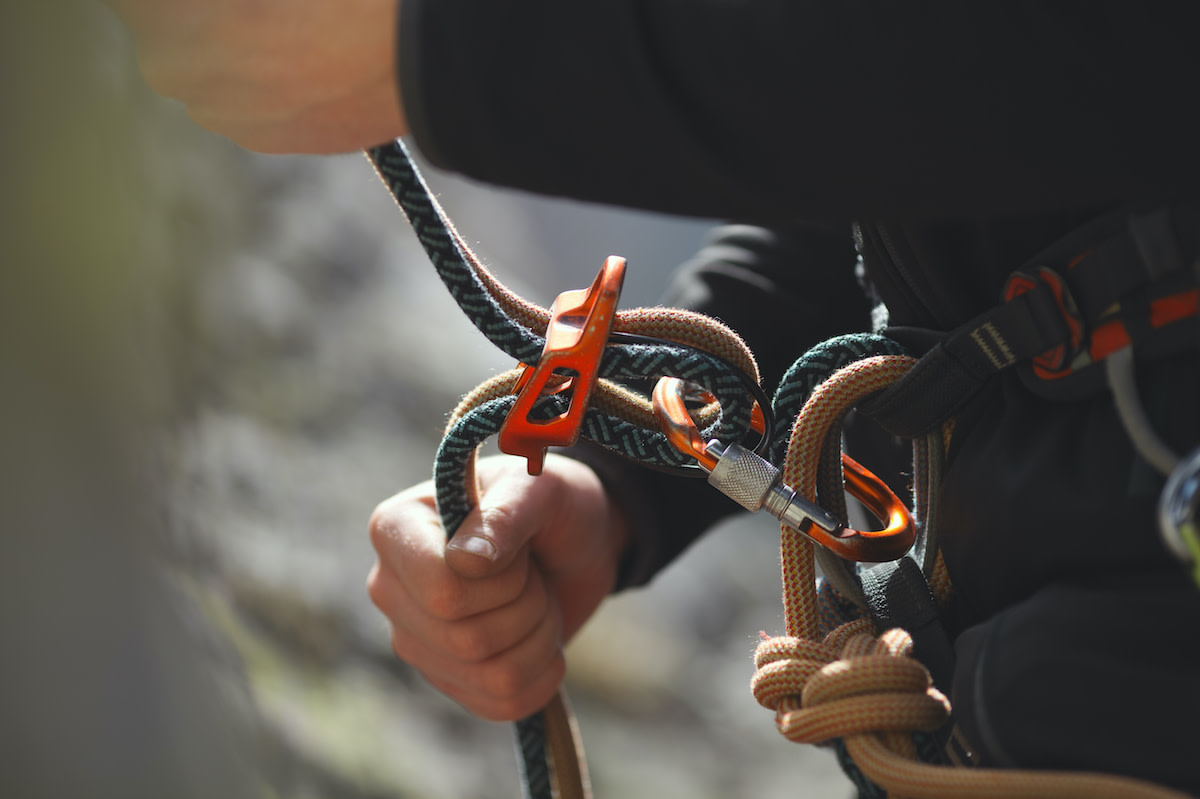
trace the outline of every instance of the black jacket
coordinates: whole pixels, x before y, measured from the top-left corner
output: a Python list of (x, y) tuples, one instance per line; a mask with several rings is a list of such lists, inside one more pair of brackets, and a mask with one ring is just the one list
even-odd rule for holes
[[(948, 331), (998, 302), (1008, 274), (1083, 223), (1114, 208), (1185, 200), (1195, 195), (1200, 165), (1190, 113), (1200, 66), (1181, 4), (1020, 2), (981, 7), (950, 2), (896, 4), (613, 0), (591, 4), (496, 0), (406, 0), (402, 5), (399, 68), (405, 106), (419, 149), (435, 164), (482, 180), (551, 195), (732, 220), (680, 273), (667, 300), (719, 316), (744, 334), (772, 382), (807, 346), (836, 334), (869, 328), (869, 305), (854, 274), (858, 256), (895, 324)], [(1200, 595), (1167, 556), (1154, 529), (1154, 506), (1162, 480), (1134, 454), (1106, 393), (1067, 403), (1041, 399), (1010, 373), (996, 378), (959, 415), (943, 489), (942, 546), (957, 593), (947, 625), (959, 648), (953, 701), (960, 721), (991, 763), (1032, 767), (1088, 768), (1137, 775), (1200, 792), (1200, 771), (1188, 759), (1196, 739), (1190, 723), (1200, 709), (1194, 630), (1200, 629)], [(734, 505), (717, 496), (594, 460), (640, 522), (625, 584), (642, 583)], [(1200, 445), (1200, 358), (1194, 354), (1144, 365), (1138, 377), (1160, 430), (1179, 453)], [(1183, 231), (1187, 259), (1199, 256), (1194, 231)], [(1156, 646), (1153, 657), (1113, 638)], [(688, 502), (660, 500), (684, 492)]]

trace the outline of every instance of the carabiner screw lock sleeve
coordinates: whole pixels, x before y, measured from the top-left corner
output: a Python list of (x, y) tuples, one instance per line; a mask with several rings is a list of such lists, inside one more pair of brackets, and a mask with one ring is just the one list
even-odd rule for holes
[(781, 472), (766, 460), (737, 443), (725, 445), (714, 439), (706, 444), (706, 451), (716, 456), (716, 462), (708, 477), (708, 483), (746, 509), (752, 512), (764, 510), (790, 527), (805, 532), (812, 523), (831, 534), (843, 529), (840, 521), (833, 515), (801, 496), (781, 480)]

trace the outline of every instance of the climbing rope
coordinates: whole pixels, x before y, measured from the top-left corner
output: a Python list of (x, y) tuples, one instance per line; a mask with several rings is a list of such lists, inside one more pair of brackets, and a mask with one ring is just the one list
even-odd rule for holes
[[(913, 733), (933, 733), (948, 723), (951, 708), (948, 699), (934, 687), (927, 668), (912, 657), (913, 639), (904, 629), (877, 630), (871, 619), (859, 617), (828, 630), (823, 606), (829, 597), (818, 592), (815, 551), (811, 540), (785, 525), (781, 531), (781, 567), (784, 587), (785, 635), (765, 638), (756, 651), (752, 692), (761, 705), (774, 711), (778, 731), (793, 742), (819, 744), (840, 740), (855, 770), (869, 781), (865, 788), (905, 797), (1074, 797), (1181, 798), (1184, 794), (1139, 780), (1102, 774), (967, 768), (920, 762)], [(821, 476), (830, 448), (837, 447), (841, 421), (857, 401), (894, 383), (913, 367), (914, 358), (891, 354), (866, 357), (836, 370), (813, 389), (793, 424), (782, 471), (784, 481), (826, 508), (842, 493), (840, 474), (832, 481)], [(929, 583), (936, 600), (944, 606), (952, 590), (943, 560), (937, 556), (930, 558)], [(918, 485), (913, 492), (921, 497), (930, 487)], [(917, 464), (918, 483), (929, 479)]]
[[(863, 788), (906, 797), (1182, 797), (1176, 792), (1137, 780), (1096, 774), (967, 769), (921, 762), (919, 737), (943, 728), (950, 716), (949, 700), (933, 686), (927, 667), (912, 657), (913, 637), (902, 629), (877, 630), (867, 614), (854, 566), (812, 544), (811, 538), (785, 523), (781, 531), (781, 564), (784, 588), (785, 635), (765, 639), (758, 648), (752, 690), (759, 702), (775, 712), (777, 728), (790, 740), (803, 743), (839, 742)], [(620, 383), (658, 376), (674, 376), (703, 387), (715, 400), (693, 415), (705, 438), (737, 443), (749, 427), (759, 375), (752, 355), (735, 332), (705, 316), (675, 309), (657, 308), (618, 312), (596, 371), (601, 380), (580, 423), (583, 437), (654, 468), (685, 470), (691, 461), (659, 429), (655, 409), (643, 396)], [(773, 403), (776, 416), (795, 420), (786, 442), (765, 440), (774, 462), (782, 464), (782, 481), (818, 508), (846, 518), (840, 437), (841, 422), (857, 401), (894, 383), (916, 363), (893, 342), (878, 336), (854, 336), (829, 342), (811, 351), (785, 375)], [(473, 255), (432, 196), (400, 141), (367, 150), (368, 156), (412, 226), (441, 279), (464, 312), (491, 342), (522, 364), (537, 364), (544, 352), (552, 313), (516, 296), (496, 280)], [(473, 465), (478, 446), (501, 431), (513, 409), (523, 369), (490, 379), (466, 396), (452, 414), (434, 463), (436, 500), (443, 526), (450, 537), (478, 502)], [(562, 693), (544, 711), (516, 724), (527, 799), (581, 799), (591, 796), (584, 761)], [(921, 532), (913, 550), (938, 604), (946, 604), (953, 589), (936, 544), (936, 491), (950, 424), (914, 442), (915, 513)], [(550, 392), (535, 401), (533, 414), (548, 419), (563, 415), (570, 398)], [(816, 578), (818, 565), (827, 579), (820, 590)]]
[[(757, 366), (748, 348), (730, 328), (706, 316), (677, 309), (655, 308), (617, 312), (596, 370), (599, 381), (579, 427), (582, 438), (651, 467), (695, 473), (687, 458), (668, 443), (646, 397), (620, 384), (670, 375), (703, 387), (716, 399), (698, 414), (708, 435), (738, 441), (749, 429), (756, 396), (762, 397)], [(537, 365), (546, 348), (551, 312), (519, 297), (502, 285), (472, 253), (432, 195), (400, 140), (367, 150), (367, 156), (407, 218), (440, 278), (461, 309), (490, 342), (522, 364)], [(467, 395), (451, 415), (435, 459), (434, 478), (437, 509), (446, 535), (451, 537), (478, 502), (473, 466), (479, 446), (503, 429), (518, 399), (515, 393), (524, 370), (517, 369), (486, 381)], [(573, 798), (590, 796), (584, 760), (562, 692), (546, 710), (516, 723), (524, 792), (528, 799)], [(532, 414), (549, 420), (565, 413), (570, 395), (549, 393), (536, 399)]]

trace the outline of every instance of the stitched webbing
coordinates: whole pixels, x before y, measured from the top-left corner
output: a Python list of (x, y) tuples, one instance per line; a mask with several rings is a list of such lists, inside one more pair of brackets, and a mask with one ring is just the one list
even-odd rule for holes
[(913, 369), (880, 395), (864, 403), (861, 410), (896, 436), (912, 438), (928, 433), (954, 416), (985, 384), (988, 378), (1021, 362), (1069, 341), (1070, 335), (1058, 312), (1050, 288), (1041, 286), (994, 308), (949, 335), (946, 340), (934, 346)]

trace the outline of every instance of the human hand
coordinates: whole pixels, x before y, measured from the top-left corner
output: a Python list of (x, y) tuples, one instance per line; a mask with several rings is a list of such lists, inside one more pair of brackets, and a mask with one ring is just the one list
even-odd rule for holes
[(612, 590), (626, 536), (626, 525), (593, 471), (583, 463), (550, 454), (540, 476), (527, 475), (525, 460), (502, 455), (479, 461), (480, 502), (448, 544), (435, 512), (432, 483), (423, 483), (382, 502), (371, 517), (370, 536), (379, 557), (367, 581), (369, 596), (391, 623), (393, 649), (440, 690), (477, 715), (494, 721), (512, 721), (544, 708), (557, 690), (565, 670), (562, 648)]
[(395, 41), (398, 0), (104, 0), (133, 32), (137, 41), (139, 66), (149, 86), (160, 94), (181, 100), (196, 123), (249, 149), (263, 152), (322, 153), (349, 151), (385, 142), (407, 132), (395, 76)]

